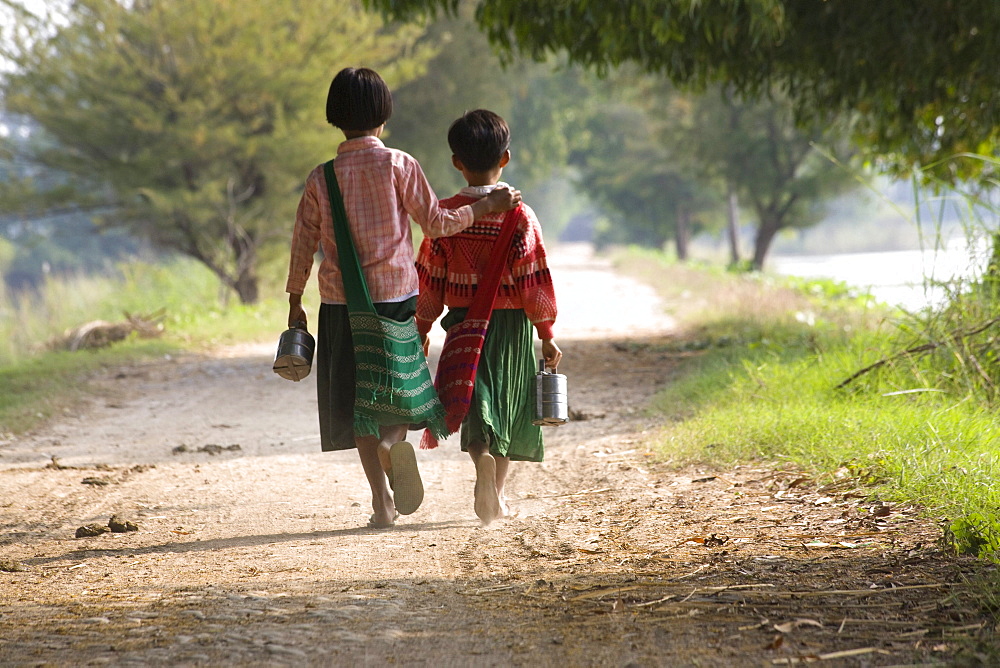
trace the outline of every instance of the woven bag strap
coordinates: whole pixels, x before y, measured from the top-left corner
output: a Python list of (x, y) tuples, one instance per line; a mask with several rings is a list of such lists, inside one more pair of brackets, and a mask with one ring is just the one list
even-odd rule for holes
[(337, 246), (339, 264), (349, 312), (375, 312), (371, 297), (353, 241), (342, 196), (334, 170), (334, 160), (324, 163), (324, 171), (334, 223), (334, 233)]

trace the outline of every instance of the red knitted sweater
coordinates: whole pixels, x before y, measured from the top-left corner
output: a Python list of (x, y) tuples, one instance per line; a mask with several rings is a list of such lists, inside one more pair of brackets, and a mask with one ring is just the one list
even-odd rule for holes
[[(417, 328), (422, 335), (427, 333), (446, 306), (454, 308), (470, 306), (479, 281), (485, 271), (493, 245), (499, 235), (505, 212), (483, 216), (465, 230), (452, 236), (423, 240), (416, 262), (419, 279), (419, 293), (416, 317)], [(497, 295), (494, 309), (523, 309), (541, 339), (550, 339), (557, 312), (554, 289), (547, 262), (540, 224), (531, 208), (523, 204), (507, 265)], [(477, 198), (462, 193), (439, 202), (442, 207), (456, 208), (475, 202)]]

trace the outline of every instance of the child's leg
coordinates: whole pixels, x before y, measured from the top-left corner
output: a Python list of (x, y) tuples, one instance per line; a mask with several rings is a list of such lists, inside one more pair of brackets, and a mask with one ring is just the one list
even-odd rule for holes
[(500, 517), (506, 517), (510, 515), (510, 511), (507, 503), (507, 499), (505, 491), (505, 485), (509, 469), (510, 461), (509, 457), (494, 456), (496, 464), (496, 485), (500, 506)]
[(389, 490), (385, 473), (380, 461), (379, 450), (380, 440), (376, 437), (372, 436), (356, 437), (356, 444), (364, 471), (372, 492), (372, 504), (373, 514), (369, 524), (374, 527), (387, 527), (393, 524), (395, 513), (395, 508), (392, 496)]
[(372, 508), (374, 512), (370, 524), (375, 527), (390, 527), (394, 522), (396, 510), (393, 498), (387, 483), (386, 473), (391, 467), (389, 452), (392, 444), (404, 438), (406, 434), (406, 425), (381, 427), (379, 437), (372, 436), (356, 437), (356, 443), (362, 465), (372, 491)]
[(497, 473), (497, 460), (490, 454), (488, 444), (480, 442), (473, 442), (468, 444), (467, 448), (476, 468), (475, 500), (474, 507), (477, 516), (482, 520), (484, 524), (488, 524), (502, 516), (500, 500), (497, 491), (496, 481)]

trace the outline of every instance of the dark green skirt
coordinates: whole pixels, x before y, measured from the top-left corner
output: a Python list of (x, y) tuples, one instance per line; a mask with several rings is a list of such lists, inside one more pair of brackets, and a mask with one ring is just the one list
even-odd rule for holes
[[(319, 420), (322, 452), (356, 448), (354, 426), (355, 380), (355, 359), (347, 305), (322, 304), (320, 308), (319, 323), (314, 360), (316, 376)], [(404, 323), (416, 313), (416, 296), (402, 302), (374, 303), (375, 309), (378, 314)]]
[[(509, 457), (512, 461), (543, 461), (544, 452), (541, 428), (532, 423), (535, 410), (535, 375), (537, 371), (534, 355), (533, 327), (522, 309), (499, 309), (493, 311), (480, 358), (470, 410), (461, 427), (461, 448), (466, 452), (470, 443), (487, 443), (492, 455)], [(440, 324), (446, 329), (462, 321), (468, 309), (451, 309)]]

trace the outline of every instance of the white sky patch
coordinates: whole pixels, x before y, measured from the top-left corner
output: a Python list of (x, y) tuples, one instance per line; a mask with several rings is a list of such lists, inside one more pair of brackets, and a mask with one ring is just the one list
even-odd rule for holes
[[(43, 32), (51, 34), (53, 28), (66, 24), (65, 11), (67, 4), (66, 0), (19, 0), (18, 4), (37, 16), (47, 21), (46, 28)], [(7, 39), (9, 32), (3, 29), (15, 24), (13, 9), (0, 3), (0, 39)], [(0, 56), (0, 73), (10, 71), (14, 68), (11, 63)], [(32, 39), (42, 35), (31, 35)]]

